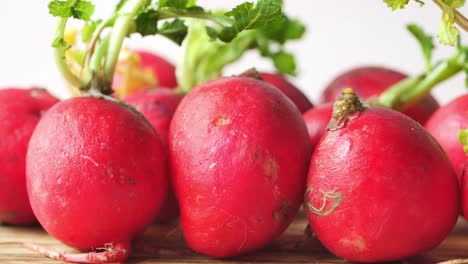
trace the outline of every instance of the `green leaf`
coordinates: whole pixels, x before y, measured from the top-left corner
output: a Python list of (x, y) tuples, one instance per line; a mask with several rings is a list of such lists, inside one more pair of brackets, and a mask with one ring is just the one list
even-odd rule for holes
[(438, 38), (440, 43), (447, 45), (454, 46), (458, 38), (459, 33), (458, 29), (454, 26), (456, 21), (456, 14), (455, 9), (458, 8), (463, 7), (465, 3), (465, 0), (443, 0), (443, 4), (442, 2), (441, 5), (443, 11), (442, 18), (440, 23), (439, 28)]
[(468, 154), (468, 129), (462, 129), (464, 130), (460, 130), (458, 136), (459, 136), (459, 140), (460, 142), (463, 146), (464, 150), (467, 156)]
[(294, 75), (296, 74), (296, 64), (294, 56), (290, 53), (284, 51), (280, 51), (280, 52), (274, 54), (272, 57), (276, 69), (283, 73)]
[(275, 40), (277, 42), (282, 44), (287, 42), (289, 40), (296, 40), (301, 39), (304, 35), (306, 28), (304, 24), (297, 20), (293, 19), (286, 19), (281, 23), (276, 23), (272, 25), (262, 27), (259, 29), (263, 35), (267, 38), (271, 40)]
[(97, 27), (102, 21), (103, 20), (98, 20), (96, 21), (87, 21), (83, 27), (81, 31), (81, 38), (83, 42), (88, 43), (91, 39)]
[(408, 4), (409, 0), (384, 0), (384, 1), (388, 6), (389, 7), (393, 10), (402, 9)]
[(421, 47), (427, 71), (430, 71), (432, 63), (431, 64), (432, 58), (432, 54), (435, 47), (433, 41), (433, 37), (430, 35), (425, 33), (423, 29), (417, 25), (415, 24), (408, 24), (407, 27), (408, 31), (416, 38), (419, 43)]
[(458, 37), (459, 31), (458, 33), (458, 29), (454, 26), (456, 18), (456, 15), (452, 8), (448, 8), (444, 7), (444, 9), (441, 22), (440, 21), (438, 37), (440, 43), (447, 45), (454, 46)]
[(157, 33), (158, 31), (157, 25), (158, 23), (158, 13), (155, 9), (150, 9), (138, 15), (135, 22), (136, 22), (136, 32), (140, 33), (142, 36), (153, 35)]
[(253, 29), (265, 26), (271, 26), (277, 23), (282, 23), (286, 18), (282, 11), (282, 1), (278, 0), (259, 0), (256, 5), (249, 2), (242, 3), (224, 15), (233, 19), (233, 26), (225, 27), (219, 36), (222, 41), (228, 42), (243, 30)]
[(177, 19), (176, 19), (171, 22), (167, 22), (163, 24), (163, 26), (159, 29), (159, 33), (179, 45), (181, 45), (187, 34), (188, 29), (183, 20)]
[(64, 1), (58, 0), (54, 0), (49, 3), (48, 7), (49, 9), (49, 13), (57, 17), (67, 18), (72, 17), (77, 19), (86, 20), (84, 21), (90, 20), (94, 12), (94, 5), (90, 1), (80, 0), (68, 0)]
[(216, 40), (218, 37), (218, 32), (215, 28), (208, 26), (204, 27), (206, 28), (206, 32), (208, 36), (209, 36), (212, 41)]

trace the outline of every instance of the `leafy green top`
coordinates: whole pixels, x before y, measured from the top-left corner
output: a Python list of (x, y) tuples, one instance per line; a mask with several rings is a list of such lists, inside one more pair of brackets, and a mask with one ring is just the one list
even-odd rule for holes
[(238, 60), (247, 50), (257, 50), (262, 56), (271, 60), (278, 71), (287, 74), (295, 75), (296, 71), (296, 64), (294, 56), (285, 49), (284, 44), (292, 40), (300, 39), (305, 34), (305, 26), (300, 22), (285, 16), (284, 19), (273, 23), (259, 27), (257, 29), (242, 32), (228, 44), (216, 38), (219, 31), (216, 27), (209, 26), (204, 21), (190, 20), (186, 22), (189, 27), (189, 32), (182, 46), (183, 52), (180, 56), (177, 62), (176, 73), (179, 84), (182, 90), (187, 91), (197, 85), (205, 82), (211, 79), (221, 76), (223, 69), (228, 65)]
[[(457, 11), (457, 8), (463, 7), (465, 3), (465, 0), (433, 0), (434, 3), (438, 5), (443, 12), (439, 28), (438, 38), (440, 43), (448, 45), (454, 46), (457, 40), (459, 33), (458, 29), (453, 25), (458, 24), (463, 30), (468, 31), (468, 19), (463, 16), (462, 14)], [(409, 2), (409, 0), (383, 0), (392, 10), (403, 9)], [(419, 0), (414, 0), (422, 5), (425, 3)]]
[(94, 5), (90, 1), (82, 0), (67, 0), (63, 1), (59, 0), (55, 0), (50, 2), (48, 6), (50, 14), (54, 15), (53, 16), (65, 18), (72, 17), (77, 19), (86, 20), (84, 21), (90, 20), (94, 12)]
[[(91, 83), (91, 79), (97, 76), (103, 76), (107, 82), (111, 83), (116, 61), (124, 38), (133, 33), (138, 33), (143, 36), (159, 34), (180, 45), (188, 35), (187, 18), (207, 21), (205, 35), (218, 43), (227, 43), (232, 41), (244, 32), (261, 28), (273, 27), (272, 29), (259, 32), (257, 46), (262, 49), (262, 54), (274, 58), (277, 65), (285, 71), (292, 73), (295, 69), (292, 55), (283, 51), (273, 51), (270, 47), (270, 41), (282, 44), (290, 39), (300, 38), (305, 28), (297, 21), (287, 19), (282, 10), (282, 0), (259, 0), (255, 3), (245, 2), (224, 13), (213, 13), (196, 4), (196, 0), (120, 0), (111, 16), (102, 20), (91, 20), (94, 10), (93, 2), (86, 0), (52, 0), (49, 4), (49, 13), (60, 18), (53, 45), (56, 49), (56, 56), (59, 68), (66, 79), (78, 86), (84, 86), (85, 90)], [(64, 40), (64, 32), (68, 17), (85, 21), (80, 40), (88, 44), (82, 67), (84, 71), (83, 76), (77, 77), (69, 70), (64, 62), (64, 51), (72, 46)], [(105, 28), (111, 28), (111, 32), (107, 35), (103, 34)]]
[(415, 24), (408, 24), (407, 27), (408, 31), (416, 38), (419, 43), (421, 47), (426, 68), (427, 73), (431, 70), (432, 66), (432, 55), (433, 51), (435, 48), (433, 41), (433, 36), (424, 32), (422, 28)]

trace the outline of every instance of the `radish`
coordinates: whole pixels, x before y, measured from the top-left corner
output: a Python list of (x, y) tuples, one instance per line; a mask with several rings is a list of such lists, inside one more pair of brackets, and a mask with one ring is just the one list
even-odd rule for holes
[(434, 136), (441, 145), (447, 154), (460, 180), (463, 169), (467, 159), (466, 155), (463, 149), (463, 145), (458, 141), (458, 132), (463, 129), (468, 129), (468, 95), (463, 95), (437, 110), (425, 125), (426, 129)]
[[(30, 140), (27, 156), (27, 186), (32, 208), (39, 221), (47, 232), (64, 243), (82, 251), (99, 249), (111, 245), (105, 252), (77, 255), (90, 260), (102, 257), (101, 262), (113, 262), (122, 261), (127, 258), (130, 251), (130, 241), (152, 223), (166, 196), (168, 185), (165, 151), (159, 136), (147, 120), (134, 109), (106, 99), (91, 97), (79, 97), (67, 100), (57, 104), (46, 113), (38, 124)], [(71, 261), (82, 261), (80, 257), (76, 260), (74, 255), (62, 254), (60, 260)], [(81, 217), (84, 212), (87, 217)]]
[[(125, 98), (125, 101), (133, 106), (144, 115), (158, 132), (159, 133), (167, 151), (168, 149), (167, 142), (168, 140), (169, 128), (172, 117), (177, 107), (183, 96), (174, 92), (173, 90), (162, 88), (156, 88), (158, 89), (146, 90), (137, 92)], [(156, 219), (157, 222), (167, 222), (175, 219), (179, 214), (178, 204), (175, 196), (171, 188), (166, 197), (165, 201)]]
[(326, 132), (327, 126), (331, 118), (333, 109), (333, 103), (327, 103), (322, 105), (321, 105), (309, 110), (303, 114), (304, 119), (308, 130), (310, 141), (313, 148), (317, 145), (324, 133)]
[(172, 90), (165, 88), (158, 88), (154, 89), (148, 89), (137, 92), (123, 99), (143, 114), (159, 133), (164, 144), (167, 145), (168, 136), (170, 123), (173, 115), (179, 103), (182, 99), (183, 95), (177, 93)]
[(221, 258), (234, 257), (261, 248), (279, 236), (290, 224), (302, 202), (307, 171), (311, 150), (306, 127), (298, 108), (275, 88), (265, 82), (247, 77), (230, 77), (209, 82), (197, 87), (183, 99), (174, 115), (169, 136), (171, 161), (174, 187), (180, 204), (181, 224), (186, 242), (194, 250), (206, 255)]
[[(156, 5), (146, 0), (135, 0), (121, 1), (115, 9), (115, 13), (105, 19), (92, 21), (91, 17), (95, 8), (91, 1), (76, 0), (65, 3), (60, 0), (52, 0), (49, 4), (49, 13), (59, 18), (53, 43), (55, 60), (59, 71), (72, 87), (78, 87), (85, 97), (74, 98), (55, 105), (40, 122), (35, 130), (29, 145), (27, 160), (27, 185), (33, 211), (48, 233), (65, 243), (81, 251), (96, 250), (100, 252), (72, 254), (58, 253), (34, 244), (25, 244), (29, 248), (49, 257), (65, 261), (92, 263), (123, 262), (129, 257), (131, 240), (153, 222), (167, 196), (166, 149), (159, 135), (147, 119), (135, 109), (108, 95), (113, 93), (112, 85), (119, 56), (124, 40), (129, 34), (137, 33), (143, 36), (159, 34), (181, 44), (187, 35), (184, 17), (193, 17), (196, 10), (196, 17), (211, 21), (217, 25), (209, 29), (210, 38), (230, 42), (244, 31), (274, 25), (285, 20), (280, 1), (258, 0), (256, 4), (246, 2), (224, 14), (207, 11), (192, 1), (161, 1)], [(286, 192), (277, 194), (276, 211), (272, 211), (283, 229), (292, 217), (294, 206), (301, 201), (301, 186), (305, 181), (305, 172), (301, 176), (297, 170), (307, 168), (302, 164), (287, 170), (291, 173), (289, 189), (300, 192), (293, 194), (279, 187), (274, 190)], [(74, 70), (66, 54), (71, 45), (64, 39), (68, 20), (72, 17), (87, 22), (81, 38), (87, 48), (83, 52), (78, 71)], [(279, 102), (267, 101), (282, 119), (281, 114), (292, 114), (287, 121), (279, 122), (287, 125), (302, 121), (298, 110), (280, 93), (276, 91)], [(270, 159), (266, 165), (273, 178), (279, 175), (276, 161)], [(301, 132), (307, 135), (305, 129), (292, 128), (290, 133)], [(297, 148), (308, 150), (309, 145), (305, 144)], [(296, 133), (294, 141), (298, 142), (301, 136)], [(307, 157), (297, 156), (299, 160), (307, 161)], [(287, 198), (292, 200), (290, 205)]]
[(58, 102), (58, 99), (50, 95), (46, 90), (35, 88), (24, 89), (10, 88), (0, 90), (0, 120), (2, 120), (0, 128), (0, 136), (2, 140), (0, 144), (0, 165), (1, 169), (0, 186), (0, 222), (12, 224), (29, 224), (34, 223), (36, 219), (32, 211), (29, 201), (26, 188), (25, 163), (27, 146), (32, 133), (36, 125), (45, 111)]
[(395, 111), (383, 108), (368, 108), (362, 105), (351, 89), (346, 89), (336, 103), (332, 120), (327, 131), (316, 148), (312, 159), (307, 184), (306, 201), (310, 223), (317, 237), (332, 253), (349, 261), (358, 262), (379, 262), (401, 260), (434, 248), (446, 238), (454, 226), (458, 217), (459, 195), (458, 185), (455, 174), (448, 159), (440, 146), (431, 135), (415, 121)]
[(301, 113), (303, 113), (313, 107), (313, 106), (309, 99), (295, 86), (285, 78), (285, 77), (278, 73), (261, 73), (260, 75), (264, 80), (280, 90), (282, 92), (290, 99), (291, 99), (296, 106), (297, 106)]
[[(407, 78), (407, 75), (393, 70), (382, 67), (359, 67), (345, 72), (341, 74), (326, 87), (322, 95), (322, 102), (333, 102), (340, 94), (344, 88), (350, 87), (360, 96), (366, 99), (379, 95), (390, 87)], [(438, 109), (439, 105), (435, 99), (431, 95), (427, 95), (417, 103), (406, 106), (402, 109), (400, 111), (422, 124), (423, 124), (427, 121), (434, 111)]]
[(165, 59), (155, 54), (141, 50), (135, 50), (133, 51), (127, 51), (126, 59), (120, 62), (117, 66), (113, 81), (113, 87), (119, 97), (124, 97), (137, 91), (146, 89), (153, 86), (163, 87), (173, 89), (178, 86), (175, 75), (175, 67)]

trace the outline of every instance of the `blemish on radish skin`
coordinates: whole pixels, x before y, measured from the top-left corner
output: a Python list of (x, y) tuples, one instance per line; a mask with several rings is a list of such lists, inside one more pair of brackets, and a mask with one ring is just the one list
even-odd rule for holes
[(136, 182), (135, 178), (131, 177), (129, 178), (128, 179), (128, 183), (132, 185), (135, 185), (136, 183)]
[(282, 222), (286, 221), (291, 210), (291, 207), (288, 201), (287, 200), (283, 200), (279, 208), (273, 212), (272, 217), (273, 219), (277, 221)]
[(276, 184), (273, 189), (273, 196), (275, 200), (280, 200), (281, 196), (281, 192), (278, 186)]
[(215, 161), (214, 163), (210, 164), (209, 169), (213, 169), (217, 164)]
[(268, 178), (273, 182), (277, 180), (278, 176), (278, 165), (276, 161), (273, 158), (269, 157), (267, 157), (263, 167), (265, 175)]
[(350, 246), (354, 247), (357, 251), (362, 251), (366, 249), (367, 247), (366, 243), (364, 242), (363, 238), (357, 235), (353, 235), (352, 238), (346, 238), (340, 239), (339, 243), (340, 243), (346, 246)]
[(223, 126), (225, 126), (230, 124), (233, 122), (229, 119), (227, 119), (219, 117), (215, 119), (214, 124), (214, 125), (218, 127)]
[(81, 155), (82, 158), (91, 162), (95, 167), (99, 167), (99, 164), (94, 160), (88, 156), (85, 155)]

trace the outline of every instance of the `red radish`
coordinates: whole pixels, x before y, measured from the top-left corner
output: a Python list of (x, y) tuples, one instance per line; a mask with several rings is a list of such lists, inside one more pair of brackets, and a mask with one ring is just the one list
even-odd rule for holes
[(26, 187), (25, 162), (28, 143), (35, 127), (41, 118), (42, 114), (59, 100), (50, 95), (46, 90), (35, 88), (23, 89), (9, 88), (0, 90), (0, 118), (1, 122), (0, 129), (0, 166), (1, 170), (0, 177), (0, 222), (12, 224), (29, 224), (36, 221), (29, 202)]
[(468, 129), (468, 95), (464, 95), (445, 105), (435, 112), (425, 125), (426, 129), (434, 136), (441, 145), (447, 154), (459, 178), (460, 178), (463, 168), (467, 159), (467, 157), (463, 149), (463, 145), (458, 141), (458, 132), (463, 129)]
[(264, 80), (280, 90), (282, 92), (297, 106), (301, 113), (303, 113), (312, 108), (313, 106), (309, 99), (302, 93), (300, 89), (299, 89), (290, 82), (282, 75), (278, 73), (261, 73), (260, 75)]
[(324, 133), (326, 132), (327, 126), (331, 118), (333, 109), (333, 103), (327, 103), (322, 105), (321, 105), (309, 110), (303, 114), (304, 119), (308, 130), (310, 141), (313, 148), (317, 145)]
[[(391, 86), (404, 79), (407, 78), (407, 75), (393, 70), (382, 67), (359, 67), (345, 72), (340, 75), (327, 86), (322, 95), (322, 102), (333, 102), (341, 93), (343, 89), (350, 87), (360, 96), (365, 99), (368, 99), (374, 96), (378, 96)], [(400, 111), (422, 124), (426, 122), (434, 112), (438, 109), (439, 105), (435, 99), (429, 95), (416, 104), (409, 106)]]
[(454, 226), (458, 217), (459, 195), (458, 185), (454, 171), (443, 150), (432, 136), (415, 121), (393, 110), (381, 108), (364, 108), (350, 88), (346, 89), (343, 96), (335, 105), (344, 105), (353, 111), (347, 113), (345, 107), (335, 107), (334, 116), (327, 131), (314, 152), (308, 177), (306, 198), (309, 220), (318, 239), (334, 254), (351, 262), (379, 262), (399, 260), (419, 254), (435, 247), (446, 238)]
[[(113, 86), (114, 90), (116, 90), (118, 94), (124, 97), (127, 95), (127, 92), (131, 94), (136, 91), (143, 90), (155, 85), (172, 89), (177, 87), (177, 83), (175, 73), (175, 67), (165, 59), (153, 53), (140, 50), (133, 51), (128, 51), (127, 59), (121, 62), (117, 66), (117, 70), (114, 75)], [(136, 62), (132, 61), (134, 58)]]
[[(179, 103), (182, 99), (183, 95), (178, 94), (171, 90), (163, 88), (158, 88), (156, 89), (150, 89), (138, 92), (135, 93), (125, 98), (125, 101), (133, 106), (144, 115), (160, 135), (163, 142), (167, 147), (169, 128), (173, 115)], [(172, 190), (170, 190), (167, 195), (166, 199), (162, 208), (156, 219), (157, 222), (166, 222), (175, 219), (179, 214), (178, 203)]]
[(462, 214), (464, 215), (465, 219), (468, 219), (468, 182), (466, 178), (468, 174), (468, 159), (466, 159), (461, 175), (460, 179), (461, 183), (461, 196), (462, 194), (461, 204)]
[[(80, 255), (90, 262), (95, 258), (100, 258), (100, 262), (123, 261), (128, 255), (130, 241), (152, 223), (163, 202), (167, 192), (166, 161), (164, 148), (159, 136), (147, 120), (136, 110), (122, 104), (105, 99), (93, 97), (80, 97), (67, 100), (57, 104), (47, 112), (38, 124), (31, 138), (27, 155), (27, 186), (32, 208), (39, 221), (47, 232), (64, 243), (82, 251), (111, 247), (104, 252)], [(60, 255), (65, 261), (76, 261), (76, 255)]]
[(160, 135), (163, 142), (167, 145), (167, 141), (168, 137), (170, 124), (174, 113), (178, 105), (184, 96), (166, 88), (157, 88), (155, 89), (148, 89), (134, 93), (124, 99), (126, 102), (133, 106), (146, 117)]
[(308, 164), (312, 152), (305, 124), (297, 107), (280, 92), (268, 83), (247, 77), (230, 77), (209, 82), (197, 87), (184, 98), (176, 111), (171, 126), (169, 138), (174, 187), (180, 204), (181, 224), (186, 241), (193, 250), (211, 256), (222, 258), (234, 257), (261, 248), (279, 236), (287, 227), (293, 219), (302, 202)]

